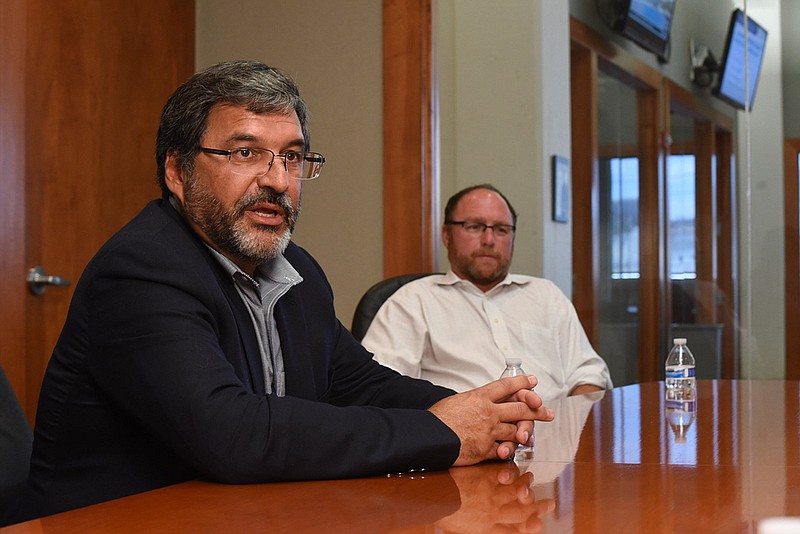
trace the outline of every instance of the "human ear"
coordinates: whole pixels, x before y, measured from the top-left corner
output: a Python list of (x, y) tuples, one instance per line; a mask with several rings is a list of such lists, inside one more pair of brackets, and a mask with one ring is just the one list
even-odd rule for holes
[(185, 178), (183, 170), (179, 160), (174, 153), (170, 153), (166, 156), (165, 163), (165, 178), (166, 186), (177, 199), (183, 204), (184, 194)]

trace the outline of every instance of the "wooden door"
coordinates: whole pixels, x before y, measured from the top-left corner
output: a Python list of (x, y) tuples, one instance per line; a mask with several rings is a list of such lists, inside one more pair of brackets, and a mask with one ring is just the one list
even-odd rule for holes
[[(15, 31), (22, 49), (11, 61), (0, 60), (4, 73), (13, 72), (15, 92), (3, 97), (3, 109), (17, 119), (13, 132), (2, 132), (3, 149), (7, 140), (16, 146), (12, 176), (3, 178), (2, 208), (14, 211), (9, 231), (0, 234), (2, 250), (13, 249), (13, 257), (2, 262), (2, 293), (11, 295), (9, 308), (2, 310), (2, 350), (0, 357), (31, 421), (34, 415), (42, 376), (66, 315), (73, 289), (85, 265), (103, 242), (141, 209), (147, 201), (160, 195), (155, 182), (155, 138), (161, 109), (169, 94), (194, 71), (194, 1), (174, 0), (131, 2), (123, 0), (13, 0), (11, 8), (3, 1), (2, 33)], [(28, 269), (35, 265), (73, 282), (69, 287), (49, 287), (43, 295), (33, 296), (24, 280)], [(23, 13), (8, 15), (15, 8)]]
[(26, 396), (24, 332), (25, 328), (24, 314), (26, 297), (24, 292), (25, 254), (24, 218), (25, 213), (24, 162), (24, 97), (25, 26), (26, 12), (25, 0), (2, 0), (0, 4), (0, 37), (3, 43), (0, 47), (0, 363), (20, 398)]

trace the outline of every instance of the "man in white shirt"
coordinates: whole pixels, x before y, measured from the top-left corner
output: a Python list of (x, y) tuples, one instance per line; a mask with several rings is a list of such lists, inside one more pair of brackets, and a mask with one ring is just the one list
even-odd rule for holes
[(569, 299), (550, 280), (508, 273), (513, 252), (516, 212), (503, 194), (491, 185), (485, 184), (467, 188), (455, 194), (447, 203), (441, 236), (448, 253), (450, 269), (447, 273), (425, 277), (402, 286), (379, 309), (362, 342), (379, 362), (409, 376), (422, 378), (458, 391), (465, 391), (492, 381), (502, 374), (507, 358), (520, 358), (525, 372), (534, 374), (539, 380), (536, 391), (544, 400), (612, 388), (608, 367), (592, 348)]

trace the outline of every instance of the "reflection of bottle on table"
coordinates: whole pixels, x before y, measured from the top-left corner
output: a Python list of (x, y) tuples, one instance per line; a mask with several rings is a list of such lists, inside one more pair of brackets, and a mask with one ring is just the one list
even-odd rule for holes
[[(565, 469), (573, 463), (581, 442), (581, 437), (589, 415), (596, 403), (605, 397), (605, 390), (558, 398), (546, 401), (546, 405), (555, 411), (555, 421), (536, 424), (536, 445), (535, 458), (531, 461), (517, 462), (520, 467), (534, 474), (534, 484), (541, 489), (561, 477)], [(541, 491), (553, 491), (552, 485)], [(587, 445), (591, 447), (591, 440)]]
[[(506, 366), (500, 378), (511, 377), (527, 374), (523, 370), (521, 364), (521, 359), (517, 358), (506, 358)], [(534, 429), (532, 429), (530, 441), (531, 445), (524, 445), (520, 444), (515, 452), (514, 459), (529, 460), (533, 459), (534, 443), (535, 445)]]
[(687, 434), (694, 420), (696, 412), (696, 401), (694, 397), (687, 400), (678, 400), (670, 399), (668, 395), (665, 405), (666, 418), (675, 435), (675, 443), (685, 443)]

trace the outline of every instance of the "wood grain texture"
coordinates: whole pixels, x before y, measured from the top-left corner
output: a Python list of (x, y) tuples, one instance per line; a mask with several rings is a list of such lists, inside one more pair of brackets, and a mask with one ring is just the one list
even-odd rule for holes
[(384, 108), (383, 112), (384, 176), (383, 208), (384, 212), (384, 277), (417, 272), (429, 272), (433, 270), (438, 202), (436, 180), (434, 173), (434, 101), (432, 43), (432, 0), (383, 0), (383, 70)]
[(719, 294), (717, 305), (717, 319), (724, 325), (722, 333), (722, 378), (738, 378), (739, 347), (738, 316), (739, 305), (738, 290), (739, 280), (736, 255), (738, 250), (737, 184), (734, 169), (733, 136), (732, 130), (725, 128), (718, 128), (716, 132), (716, 153), (717, 179), (716, 188), (719, 228), (717, 239), (718, 258), (717, 263), (717, 274)]
[[(18, 19), (22, 61), (15, 60), (22, 75), (22, 93), (8, 103), (24, 120), (24, 129), (16, 139), (25, 169), (12, 190), (25, 223), (20, 225), (18, 216), (9, 236), (3, 235), (2, 247), (7, 251), (8, 243), (24, 243), (24, 250), (15, 256), (25, 269), (39, 264), (50, 274), (71, 279), (72, 288), (50, 288), (39, 298), (27, 293), (23, 273), (2, 270), (16, 285), (14, 290), (21, 295), (13, 312), (11, 339), (3, 342), (26, 347), (11, 356), (13, 369), (24, 366), (24, 383), (15, 371), (15, 386), (23, 384), (21, 397), (29, 418), (33, 419), (43, 373), (67, 312), (73, 288), (88, 260), (108, 237), (132, 217), (149, 200), (161, 195), (155, 184), (154, 146), (160, 111), (170, 93), (192, 73), (194, 60), (194, 3), (190, 0), (128, 2), (121, 0), (28, 0)], [(0, 56), (8, 56), (5, 47)]]
[(27, 398), (25, 352), (25, 308), (27, 300), (25, 252), (25, 85), (25, 53), (27, 4), (25, 0), (0, 1), (0, 33), (3, 37), (3, 43), (0, 47), (0, 248), (0, 303), (0, 363), (20, 399)]
[(661, 169), (663, 158), (662, 134), (664, 130), (661, 103), (663, 96), (657, 87), (648, 87), (641, 85), (637, 92), (637, 123), (639, 151), (639, 238), (640, 260), (639, 313), (639, 359), (638, 374), (640, 382), (661, 379), (664, 323), (664, 288), (668, 282), (665, 263), (665, 193), (663, 173)]
[(571, 86), (587, 88), (582, 91), (572, 93), (571, 103), (572, 153), (572, 195), (574, 215), (572, 225), (572, 265), (574, 284), (572, 300), (582, 324), (591, 343), (596, 347), (599, 342), (599, 317), (598, 288), (600, 283), (599, 252), (599, 223), (598, 146), (597, 75), (597, 55), (589, 49), (574, 43), (571, 47)]

